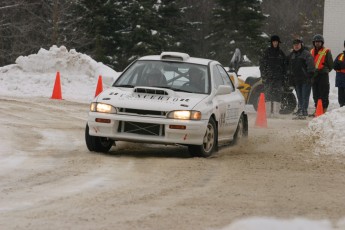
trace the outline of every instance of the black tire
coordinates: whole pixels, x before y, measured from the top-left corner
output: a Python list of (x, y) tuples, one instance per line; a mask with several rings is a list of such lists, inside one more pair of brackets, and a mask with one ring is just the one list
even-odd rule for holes
[(295, 95), (291, 92), (284, 92), (282, 98), (281, 103), (281, 107), (280, 114), (288, 114), (292, 113), (295, 109), (297, 105), (297, 101)]
[(236, 131), (233, 139), (232, 144), (235, 144), (245, 140), (248, 136), (248, 118), (246, 114), (242, 113), (240, 117)]
[(99, 152), (106, 153), (110, 150), (113, 145), (114, 145), (115, 141), (105, 137), (101, 137), (93, 136), (89, 135), (89, 127), (87, 123), (85, 130), (85, 139), (86, 145), (89, 151)]
[(255, 110), (256, 111), (257, 111), (260, 97), (260, 94), (264, 91), (259, 90), (255, 90), (250, 96), (250, 102), (253, 106)]
[(201, 145), (192, 145), (188, 146), (189, 153), (194, 157), (208, 157), (212, 155), (215, 150), (216, 152), (217, 146), (218, 132), (216, 123), (214, 119), (210, 117), (210, 119), (207, 126), (206, 132), (203, 139), (203, 144)]

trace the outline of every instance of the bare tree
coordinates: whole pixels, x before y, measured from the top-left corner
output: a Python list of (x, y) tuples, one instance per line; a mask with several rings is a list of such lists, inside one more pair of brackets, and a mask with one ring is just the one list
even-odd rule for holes
[(313, 35), (319, 33), (321, 34), (323, 29), (323, 18), (324, 0), (297, 0), (293, 1), (279, 0), (264, 0), (262, 5), (263, 13), (267, 15), (266, 23), (263, 29), (264, 32), (269, 35), (278, 34), (283, 42), (281, 47), (287, 51), (292, 47), (292, 39), (295, 37), (300, 37), (303, 39), (306, 46), (311, 46), (311, 42)]
[(41, 48), (48, 48), (54, 45), (70, 45), (75, 48), (73, 44), (77, 44), (75, 37), (82, 37), (81, 34), (75, 35), (79, 32), (76, 29), (76, 21), (71, 14), (73, 0), (33, 0), (29, 1), (21, 0), (2, 0), (0, 4), (0, 66), (13, 63), (18, 56), (31, 54), (36, 52)]

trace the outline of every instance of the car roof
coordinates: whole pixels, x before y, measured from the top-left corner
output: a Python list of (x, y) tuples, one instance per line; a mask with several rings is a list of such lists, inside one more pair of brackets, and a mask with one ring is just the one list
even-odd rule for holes
[(169, 61), (180, 62), (196, 64), (205, 65), (209, 65), (210, 62), (216, 62), (217, 64), (221, 64), (220, 63), (214, 60), (207, 59), (201, 58), (191, 57), (187, 54), (186, 53), (174, 52), (163, 52), (159, 55), (154, 55), (144, 56), (138, 59), (139, 60), (150, 60)]

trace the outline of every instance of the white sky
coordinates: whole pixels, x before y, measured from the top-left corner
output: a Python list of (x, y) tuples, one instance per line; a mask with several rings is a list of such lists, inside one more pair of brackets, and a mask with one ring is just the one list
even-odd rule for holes
[[(38, 53), (23, 57), (18, 57), (15, 64), (0, 67), (0, 98), (40, 97), (51, 98), (57, 71), (60, 71), (62, 94), (62, 98), (65, 100), (85, 103), (89, 103), (94, 97), (98, 79), (101, 74), (103, 81), (103, 89), (109, 87), (119, 74), (115, 71), (101, 63), (97, 62), (87, 55), (79, 53), (74, 50), (67, 50), (64, 46), (59, 47), (53, 46), (49, 50), (41, 49)], [(329, 112), (317, 118), (312, 119), (309, 123), (308, 128), (299, 131), (311, 137), (319, 137), (320, 141), (315, 145), (314, 154), (321, 154), (345, 155), (345, 107), (339, 108), (337, 100), (337, 88), (334, 87), (335, 77), (335, 73), (331, 71), (330, 78), (331, 89), (330, 92), (330, 101)], [(299, 218), (295, 219), (281, 220), (268, 217), (255, 217), (247, 219), (238, 220), (222, 230), (288, 230), (292, 229), (307, 230), (311, 229), (316, 230), (326, 230), (345, 229), (345, 219), (340, 220), (336, 223), (325, 220), (310, 220)], [(240, 73), (244, 79), (249, 76), (261, 76), (257, 67), (241, 68)], [(0, 146), (0, 151), (12, 148), (10, 142), (2, 142)], [(311, 98), (310, 102), (311, 108), (313, 103)], [(60, 146), (55, 145), (56, 149)]]

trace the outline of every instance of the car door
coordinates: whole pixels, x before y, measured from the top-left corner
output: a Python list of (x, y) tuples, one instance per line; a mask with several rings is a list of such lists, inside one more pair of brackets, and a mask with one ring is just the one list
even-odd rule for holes
[(240, 104), (239, 102), (240, 98), (236, 94), (234, 86), (231, 81), (229, 77), (223, 67), (217, 64), (213, 69), (215, 88), (217, 88), (221, 85), (228, 85), (231, 89), (231, 93), (223, 95), (217, 95), (214, 101), (216, 102), (218, 109), (217, 108), (218, 116), (218, 131), (219, 139), (231, 139), (233, 136), (236, 130), (238, 122), (240, 108)]

